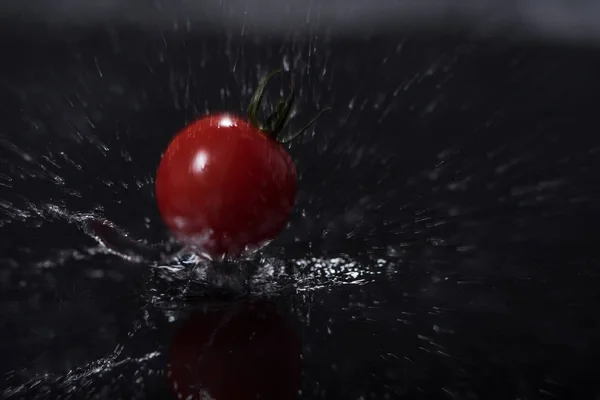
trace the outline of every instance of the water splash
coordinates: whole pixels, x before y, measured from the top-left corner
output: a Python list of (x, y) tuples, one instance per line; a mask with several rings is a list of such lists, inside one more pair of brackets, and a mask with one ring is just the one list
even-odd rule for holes
[[(0, 148), (0, 287), (7, 300), (1, 303), (7, 335), (15, 340), (1, 346), (8, 373), (3, 395), (8, 398), (169, 398), (164, 385), (164, 348), (173, 329), (194, 309), (213, 299), (227, 300), (248, 294), (271, 298), (290, 312), (303, 339), (304, 383), (299, 397), (309, 399), (423, 397), (486, 398), (488, 380), (507, 398), (527, 398), (532, 393), (561, 393), (590, 386), (570, 378), (573, 369), (584, 377), (598, 336), (590, 321), (596, 321), (598, 272), (588, 248), (595, 247), (598, 155), (597, 139), (575, 135), (595, 125), (595, 99), (584, 99), (599, 66), (577, 53), (564, 50), (508, 50), (469, 40), (376, 37), (352, 42), (320, 30), (282, 40), (255, 35), (247, 24), (242, 38), (237, 31), (204, 36), (185, 26), (155, 33), (110, 29), (83, 36), (62, 32), (38, 32), (37, 40), (21, 37), (1, 39), (6, 48), (32, 49), (28, 52), (5, 50), (20, 63), (3, 65), (2, 91), (10, 100), (1, 111)], [(296, 212), (282, 236), (256, 255), (233, 265), (210, 263), (167, 238), (155, 210), (152, 188), (155, 166), (169, 138), (188, 120), (219, 109), (243, 110), (257, 81), (268, 71), (281, 66), (297, 82), (303, 109), (291, 123), (302, 127), (301, 114), (312, 115), (311, 109), (334, 105), (334, 113), (288, 148), (298, 167), (301, 185)], [(49, 45), (58, 57), (28, 60), (29, 55), (46, 53)], [(290, 76), (284, 77), (280, 90), (286, 90)]]

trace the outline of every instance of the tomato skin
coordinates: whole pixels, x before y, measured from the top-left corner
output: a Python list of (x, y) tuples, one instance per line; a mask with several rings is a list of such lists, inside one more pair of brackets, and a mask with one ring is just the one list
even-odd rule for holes
[(196, 400), (204, 399), (221, 400), (293, 400), (297, 398), (301, 375), (300, 342), (294, 331), (273, 304), (259, 300), (246, 300), (231, 304), (223, 304), (204, 311), (197, 312), (187, 319), (176, 333), (169, 352), (167, 375), (170, 386), (177, 398)]
[(258, 247), (274, 238), (283, 230), (293, 209), (297, 187), (297, 174), (293, 161), (283, 146), (239, 117), (227, 114), (220, 114), (199, 119), (186, 127), (173, 139), (163, 156), (157, 172), (155, 188), (158, 207), (163, 219), (168, 227), (179, 240), (187, 244), (197, 245), (214, 258), (239, 256), (247, 247)]

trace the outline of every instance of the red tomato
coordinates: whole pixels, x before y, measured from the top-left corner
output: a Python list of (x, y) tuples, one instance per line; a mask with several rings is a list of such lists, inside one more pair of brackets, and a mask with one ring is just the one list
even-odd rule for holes
[(257, 301), (243, 301), (237, 303), (221, 305), (206, 311), (197, 313), (187, 320), (176, 333), (169, 354), (169, 364), (167, 370), (167, 377), (176, 398), (195, 400), (205, 399), (218, 400), (296, 400), (300, 382), (300, 342), (293, 330), (272, 303)]
[(172, 141), (164, 154), (158, 169), (156, 180), (156, 196), (159, 210), (168, 228), (184, 243), (197, 245), (213, 257), (238, 256), (248, 247), (259, 247), (277, 236), (285, 226), (293, 208), (297, 186), (296, 170), (292, 159), (280, 143), (246, 121), (233, 115), (223, 114), (202, 118), (183, 129)]

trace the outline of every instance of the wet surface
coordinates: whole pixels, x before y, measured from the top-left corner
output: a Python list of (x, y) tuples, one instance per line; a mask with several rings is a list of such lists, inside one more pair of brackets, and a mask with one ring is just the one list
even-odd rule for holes
[[(340, 37), (321, 31), (279, 39), (245, 33), (168, 30), (43, 28), (6, 25), (0, 43), (7, 60), (0, 65), (0, 287), (3, 297), (0, 353), (3, 399), (165, 399), (174, 398), (167, 379), (167, 354), (177, 331), (191, 315), (216, 302), (234, 303), (243, 295), (271, 301), (298, 335), (302, 353), (301, 399), (596, 399), (600, 390), (594, 371), (600, 355), (598, 240), (599, 157), (598, 118), (600, 53), (598, 49), (482, 40), (453, 35)], [(156, 209), (152, 181), (161, 153), (175, 132), (198, 115), (225, 110), (242, 113), (259, 78), (278, 67), (293, 75), (301, 97), (292, 127), (301, 127), (318, 109), (333, 107), (308, 134), (289, 145), (300, 176), (296, 210), (288, 229), (258, 255), (224, 271), (179, 248), (169, 238)]]

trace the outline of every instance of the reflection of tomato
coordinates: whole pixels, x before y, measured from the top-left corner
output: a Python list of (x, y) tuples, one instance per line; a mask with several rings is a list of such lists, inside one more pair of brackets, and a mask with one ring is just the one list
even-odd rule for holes
[(289, 400), (296, 399), (300, 380), (300, 342), (292, 329), (273, 304), (255, 300), (244, 301), (223, 305), (193, 315), (187, 320), (176, 334), (171, 348), (168, 372), (169, 382), (178, 399), (245, 400)]

